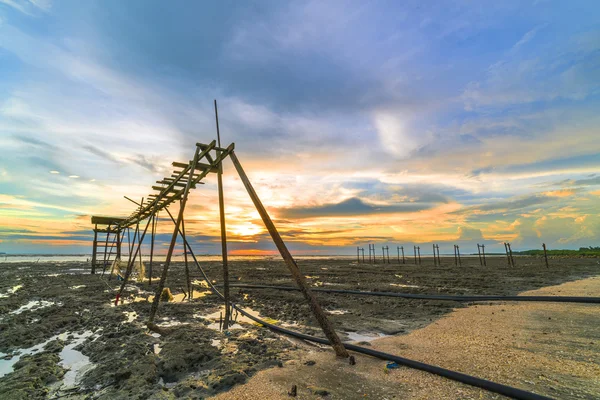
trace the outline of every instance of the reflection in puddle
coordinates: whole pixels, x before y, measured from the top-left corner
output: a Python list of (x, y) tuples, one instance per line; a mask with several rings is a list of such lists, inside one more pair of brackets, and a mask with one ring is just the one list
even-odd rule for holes
[(393, 286), (407, 288), (421, 288), (421, 286), (415, 285), (399, 284), (391, 283), (390, 286)]
[[(195, 314), (192, 316), (195, 318), (199, 318), (211, 321), (216, 321), (208, 325), (209, 329), (220, 330), (220, 319), (224, 316), (225, 312), (224, 305), (219, 310), (210, 314), (205, 315)], [(234, 310), (233, 312), (232, 319), (234, 319), (234, 324), (230, 325), (228, 329), (232, 330), (235, 329), (245, 329), (240, 323), (255, 324), (253, 325), (261, 326), (262, 325)], [(255, 317), (263, 320), (268, 323), (273, 324), (277, 324), (279, 321), (261, 316), (258, 312), (253, 310), (249, 308), (243, 308), (243, 311)]]
[(124, 311), (123, 313), (126, 317), (127, 318), (125, 322), (130, 323), (137, 319), (138, 315), (137, 312), (133, 311)]
[(0, 298), (6, 298), (13, 294), (19, 290), (24, 286), (22, 285), (17, 285), (9, 289), (8, 289), (6, 293), (0, 293)]
[[(119, 305), (129, 304), (139, 302), (152, 302), (154, 299), (154, 294), (150, 292), (144, 291), (139, 291), (139, 295), (126, 298), (120, 298)], [(187, 296), (183, 293), (181, 293), (172, 295), (173, 299), (168, 302), (172, 303), (180, 303), (189, 301)], [(192, 299), (198, 299), (206, 296), (211, 294), (211, 291), (194, 291)], [(114, 307), (114, 300), (111, 300), (111, 306)]]
[(390, 336), (382, 333), (367, 332), (363, 333), (353, 332), (345, 332), (348, 337), (348, 341), (357, 342), (370, 342), (377, 339)]
[(89, 357), (74, 349), (76, 347), (83, 343), (87, 338), (93, 335), (93, 332), (88, 331), (81, 334), (74, 334), (75, 338), (70, 344), (64, 347), (60, 354), (61, 360), (59, 364), (64, 368), (68, 369), (63, 378), (63, 384), (67, 389), (76, 385), (76, 384), (86, 372), (90, 370), (95, 366), (90, 362)]
[(348, 313), (350, 311), (346, 310), (326, 310), (327, 313), (334, 315), (343, 315)]
[(31, 301), (27, 303), (28, 304), (22, 306), (18, 309), (10, 312), (9, 314), (14, 314), (12, 315), (20, 314), (25, 311), (35, 310), (39, 310), (39, 309), (48, 307), (56, 304), (57, 305), (62, 306), (62, 303), (57, 303), (49, 301), (42, 300), (38, 300), (36, 301)]
[(54, 336), (47, 340), (39, 344), (26, 349), (20, 349), (16, 351), (10, 359), (4, 359), (6, 354), (0, 352), (0, 377), (13, 372), (13, 366), (25, 355), (31, 355), (40, 352), (48, 343), (57, 339), (63, 341), (67, 341), (69, 336), (73, 336), (71, 343), (65, 346), (61, 351), (59, 355), (61, 359), (59, 365), (68, 370), (63, 377), (63, 385), (69, 387), (74, 386), (85, 372), (89, 371), (93, 366), (87, 357), (80, 352), (73, 349), (95, 334), (91, 331), (87, 331), (81, 334), (68, 332)]
[(204, 280), (198, 280), (198, 279), (191, 282), (194, 285), (199, 286), (203, 288), (209, 288), (209, 287), (208, 283)]

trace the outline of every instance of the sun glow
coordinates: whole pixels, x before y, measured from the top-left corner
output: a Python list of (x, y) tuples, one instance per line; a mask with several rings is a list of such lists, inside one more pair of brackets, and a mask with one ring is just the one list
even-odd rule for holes
[(258, 234), (262, 232), (263, 228), (250, 222), (246, 223), (233, 225), (228, 229), (232, 232), (231, 233), (237, 236), (253, 236)]

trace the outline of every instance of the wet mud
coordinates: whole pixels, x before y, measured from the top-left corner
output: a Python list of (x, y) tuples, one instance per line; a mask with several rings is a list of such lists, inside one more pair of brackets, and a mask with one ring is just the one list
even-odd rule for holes
[[(207, 398), (243, 383), (263, 368), (283, 368), (287, 361), (299, 358), (305, 347), (240, 318), (230, 330), (221, 332), (217, 316), (222, 310), (221, 300), (197, 283), (193, 286), (196, 294), (191, 302), (184, 300), (185, 276), (183, 264), (172, 264), (167, 284), (175, 301), (161, 304), (155, 321), (165, 334), (159, 335), (145, 327), (160, 270), (155, 266), (153, 284), (133, 282), (127, 285), (121, 304), (114, 307), (115, 293), (120, 284), (114, 279), (89, 275), (89, 267), (84, 263), (64, 263), (0, 263), (0, 398), (13, 399), (133, 399)], [(464, 260), (462, 266), (454, 266), (452, 258), (442, 259), (442, 266), (434, 266), (432, 260), (424, 259), (422, 265), (406, 264), (356, 264), (356, 259), (300, 260), (298, 264), (312, 287), (440, 294), (512, 294), (600, 274), (600, 266), (597, 259), (552, 258), (548, 269), (539, 258), (517, 256), (515, 268), (506, 265), (506, 258), (488, 258), (487, 267), (480, 266), (477, 258)], [(372, 339), (386, 335), (402, 334), (429, 324), (455, 308), (468, 305), (463, 303), (315, 293), (342, 339), (368, 345)], [(318, 336), (322, 335), (301, 294), (297, 292), (231, 288), (233, 301), (286, 327)], [(285, 264), (277, 259), (267, 260), (229, 262), (231, 283), (294, 285)], [(222, 273), (219, 262), (202, 263), (211, 279), (220, 280)], [(192, 265), (192, 280), (202, 279), (199, 271)]]

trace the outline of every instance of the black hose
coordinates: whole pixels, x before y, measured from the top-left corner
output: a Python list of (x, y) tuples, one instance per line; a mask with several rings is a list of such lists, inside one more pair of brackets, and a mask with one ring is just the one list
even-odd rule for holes
[[(520, 400), (552, 400), (551, 398), (505, 385), (500, 384), (458, 372), (408, 359), (390, 354), (350, 344), (343, 344), (346, 349), (378, 358), (395, 362), (406, 366), (435, 374), (456, 381), (480, 388), (509, 397)], [(243, 315), (260, 324), (274, 331), (301, 339), (327, 345), (331, 345), (327, 339), (320, 338), (293, 331), (271, 324), (256, 317), (248, 313), (242, 309), (235, 303), (231, 303), (233, 308)], [(182, 234), (183, 239), (203, 277), (212, 291), (222, 299), (225, 298), (216, 288), (212, 283), (199, 263), (189, 244)]]
[[(491, 295), (442, 295), (418, 294), (395, 292), (385, 292), (350, 290), (319, 288), (311, 288), (312, 291), (328, 293), (336, 293), (360, 295), (371, 296), (396, 297), (414, 299), (421, 299), (447, 301), (472, 302), (473, 301), (518, 301), (541, 302), (585, 303), (600, 304), (600, 297), (553, 296), (513, 296)], [(230, 284), (230, 287), (246, 288), (253, 289), (269, 289), (289, 291), (299, 291), (300, 289), (295, 287), (249, 284)]]

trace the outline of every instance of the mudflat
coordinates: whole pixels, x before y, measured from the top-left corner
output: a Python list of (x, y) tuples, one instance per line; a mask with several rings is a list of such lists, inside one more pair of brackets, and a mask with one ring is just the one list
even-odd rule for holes
[[(160, 336), (144, 327), (157, 280), (128, 283), (122, 305), (113, 306), (118, 281), (90, 274), (86, 263), (2, 263), (0, 271), (0, 398), (141, 398), (203, 398), (218, 395), (228, 398), (258, 398), (256, 391), (272, 398), (286, 398), (292, 383), (297, 385), (299, 398), (321, 397), (324, 389), (330, 398), (495, 398), (499, 397), (408, 368), (387, 370), (383, 361), (358, 356), (355, 367), (336, 360), (329, 350), (280, 336), (238, 317), (237, 323), (227, 333), (219, 330), (220, 301), (201, 283), (199, 271), (192, 265), (195, 295), (191, 302), (184, 299), (185, 277), (183, 264), (172, 264), (167, 284), (176, 301), (160, 304), (157, 321), (167, 334)], [(316, 293), (342, 340), (361, 342), (367, 346), (559, 398), (598, 398), (597, 361), (599, 337), (596, 305), (541, 303), (467, 303)], [(453, 258), (442, 258), (442, 266), (434, 266), (431, 259), (424, 258), (421, 265), (407, 264), (358, 264), (352, 259), (299, 260), (299, 266), (313, 287), (439, 294), (515, 294), (551, 286), (549, 294), (599, 296), (598, 278), (588, 279), (600, 273), (599, 260), (587, 258), (553, 258), (548, 269), (540, 258), (516, 257), (516, 267), (509, 267), (503, 257), (489, 257), (484, 268), (476, 258), (464, 258), (461, 266), (455, 266)], [(232, 296), (238, 304), (291, 329), (322, 336), (300, 293), (269, 290), (232, 288)], [(231, 261), (230, 274), (232, 283), (294, 285), (284, 264), (278, 260)], [(221, 270), (218, 262), (201, 263), (211, 278), (220, 282)]]

